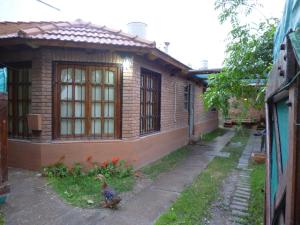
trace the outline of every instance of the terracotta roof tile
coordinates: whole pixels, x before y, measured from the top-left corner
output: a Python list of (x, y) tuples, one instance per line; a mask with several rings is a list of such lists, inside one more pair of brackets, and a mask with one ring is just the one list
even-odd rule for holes
[(90, 43), (111, 45), (126, 46), (144, 47), (151, 48), (155, 48), (155, 42), (151, 42), (133, 35), (125, 33), (121, 30), (117, 30), (109, 28), (105, 26), (94, 25), (90, 23), (84, 22), (77, 20), (74, 22), (19, 22), (0, 22), (0, 39), (13, 38), (39, 39), (52, 40), (70, 41), (77, 42), (86, 42)]
[(86, 43), (117, 46), (145, 48), (145, 50), (151, 52), (168, 63), (180, 68), (186, 71), (190, 68), (169, 55), (156, 48), (156, 43), (152, 41), (146, 40), (135, 35), (126, 33), (121, 30), (117, 30), (102, 26), (93, 24), (79, 20), (72, 22), (65, 22), (61, 21), (57, 22), (50, 21), (46, 22), (0, 22), (0, 39), (10, 39), (14, 38), (23, 39), (63, 41), (68, 41), (78, 43)]

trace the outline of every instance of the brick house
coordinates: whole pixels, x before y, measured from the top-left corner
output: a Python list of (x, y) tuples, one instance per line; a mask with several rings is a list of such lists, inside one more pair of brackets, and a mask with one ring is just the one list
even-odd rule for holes
[(9, 134), (8, 148), (9, 153), (8, 157), (9, 165), (29, 169), (36, 169), (63, 159), (68, 166), (76, 162), (84, 162), (88, 159), (100, 162), (116, 156), (128, 160), (138, 167), (155, 160), (175, 149), (187, 144), (190, 138), (215, 129), (218, 125), (218, 112), (205, 112), (201, 101), (202, 83), (188, 74), (190, 68), (155, 47), (155, 42), (150, 42), (141, 38), (102, 26), (77, 21), (72, 23), (66, 22), (0, 22), (0, 66), (6, 67), (8, 75), (8, 126)]

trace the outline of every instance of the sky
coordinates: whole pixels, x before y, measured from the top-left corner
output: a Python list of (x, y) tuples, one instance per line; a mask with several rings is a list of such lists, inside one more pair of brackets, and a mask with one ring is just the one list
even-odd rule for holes
[[(195, 69), (201, 67), (201, 60), (208, 60), (208, 68), (221, 68), (224, 58), (224, 52), (226, 45), (226, 38), (230, 28), (229, 24), (220, 25), (218, 18), (218, 13), (214, 9), (214, 0), (130, 0), (42, 0), (60, 9), (60, 11), (51, 8), (35, 0), (0, 0), (0, 21), (67, 21), (73, 21), (80, 18), (84, 21), (100, 25), (105, 25), (112, 28), (127, 31), (127, 23), (135, 21), (145, 22), (147, 25), (147, 39), (154, 41), (159, 45), (164, 42), (170, 42), (169, 51), (170, 55)], [(263, 18), (262, 15), (266, 17), (281, 17), (285, 0), (259, 0), (264, 7), (259, 9), (261, 11), (250, 18), (245, 18), (245, 21), (257, 22)]]

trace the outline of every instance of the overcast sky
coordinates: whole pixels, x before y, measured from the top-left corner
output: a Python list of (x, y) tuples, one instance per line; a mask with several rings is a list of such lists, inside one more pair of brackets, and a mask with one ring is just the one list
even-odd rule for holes
[[(169, 54), (186, 64), (188, 64), (197, 69), (200, 65), (201, 60), (207, 59), (209, 68), (221, 67), (224, 58), (225, 40), (230, 29), (230, 25), (220, 25), (217, 18), (218, 14), (214, 9), (214, 0), (153, 0), (149, 1), (141, 0), (43, 0), (60, 9), (60, 11), (55, 10), (40, 3), (36, 0), (0, 0), (0, 21), (29, 21), (52, 20), (52, 21), (63, 20), (73, 21), (79, 18), (86, 21), (101, 25), (105, 25), (112, 28), (126, 30), (126, 23), (134, 21), (141, 21), (148, 24), (148, 40), (155, 40), (158, 44), (167, 41), (171, 43), (169, 49)], [(280, 18), (284, 7), (284, 0), (261, 0), (260, 2), (265, 6), (261, 10), (262, 14), (267, 17), (276, 17)], [(255, 19), (257, 22), (261, 18), (260, 14), (256, 14)]]

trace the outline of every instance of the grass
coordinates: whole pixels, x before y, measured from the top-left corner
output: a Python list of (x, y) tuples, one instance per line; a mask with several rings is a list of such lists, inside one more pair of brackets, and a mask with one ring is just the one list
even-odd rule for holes
[(188, 150), (186, 146), (184, 147), (183, 147), (174, 151), (160, 159), (142, 168), (141, 171), (146, 175), (152, 179), (155, 179), (160, 173), (170, 171), (184, 159), (186, 158), (188, 154)]
[(203, 141), (211, 141), (217, 137), (220, 136), (224, 135), (227, 132), (226, 129), (218, 128), (213, 131), (209, 133), (203, 135), (201, 139)]
[[(72, 176), (68, 176), (60, 179), (59, 177), (48, 178), (49, 182), (52, 186), (55, 191), (67, 202), (75, 206), (87, 208), (92, 207), (98, 206), (102, 198), (100, 187), (100, 182), (93, 177), (89, 176), (84, 176), (76, 177)], [(135, 178), (132, 176), (128, 176), (130, 177), (120, 178), (115, 177), (107, 180), (108, 184), (112, 186), (116, 191), (121, 192), (131, 191), (135, 183)]]
[[(141, 171), (146, 175), (152, 179), (155, 179), (160, 173), (170, 171), (184, 159), (186, 158), (188, 154), (188, 150), (187, 146), (185, 146), (174, 151), (160, 159), (142, 168)], [(226, 133), (226, 129), (224, 129), (219, 128), (209, 133), (204, 135), (202, 140), (209, 141), (210, 141), (219, 136), (221, 136)]]
[(0, 225), (4, 225), (5, 223), (5, 219), (3, 213), (0, 212)]
[(231, 170), (235, 168), (248, 139), (249, 136), (248, 131), (246, 135), (242, 135), (238, 133), (232, 138), (231, 142), (241, 142), (242, 145), (238, 147), (233, 147), (229, 145), (224, 148), (223, 151), (231, 153), (229, 158), (216, 157), (211, 161), (206, 169), (194, 180), (193, 184), (185, 189), (170, 208), (166, 212), (162, 214), (156, 222), (155, 225), (199, 225), (203, 224), (203, 219), (210, 216), (209, 213), (209, 209), (213, 201), (216, 200), (219, 195), (219, 190), (222, 182), (231, 171)]
[(250, 177), (251, 187), (251, 196), (249, 204), (249, 216), (245, 219), (247, 220), (247, 224), (252, 225), (262, 225), (263, 223), (264, 211), (264, 199), (265, 181), (265, 164), (252, 164), (251, 166), (253, 170), (252, 169)]

